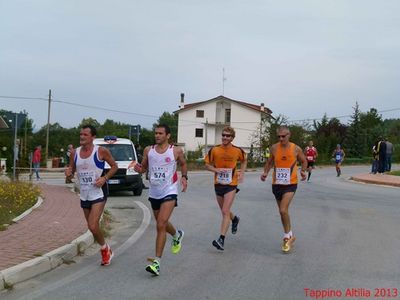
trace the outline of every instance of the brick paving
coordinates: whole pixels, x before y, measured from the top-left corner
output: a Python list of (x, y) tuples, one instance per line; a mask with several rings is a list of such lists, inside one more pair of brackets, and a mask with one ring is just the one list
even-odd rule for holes
[(43, 203), (24, 218), (16, 223), (11, 225), (4, 231), (0, 231), (0, 271), (44, 254), (64, 245), (69, 243), (87, 231), (87, 225), (81, 208), (80, 207), (79, 197), (66, 186), (54, 186), (45, 184), (41, 184)]

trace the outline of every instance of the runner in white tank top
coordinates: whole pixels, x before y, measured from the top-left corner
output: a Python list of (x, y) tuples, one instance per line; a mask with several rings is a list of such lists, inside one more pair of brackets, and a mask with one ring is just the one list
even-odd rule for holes
[[(116, 163), (108, 149), (94, 145), (93, 142), (96, 136), (96, 128), (90, 125), (84, 125), (80, 131), (80, 147), (71, 152), (71, 157), (68, 168), (65, 171), (65, 175), (69, 178), (73, 177), (76, 170), (80, 186), (80, 194), (81, 204), (88, 227), (94, 238), (101, 247), (100, 251), (102, 258), (101, 265), (109, 265), (113, 256), (113, 252), (105, 240), (99, 225), (100, 218), (104, 210), (107, 195), (103, 192), (102, 188), (107, 186), (107, 180), (113, 176), (117, 172), (118, 168)], [(105, 161), (110, 165), (110, 169), (107, 173), (103, 175)]]
[(143, 154), (142, 164), (136, 164), (134, 168), (136, 172), (143, 173), (148, 170), (150, 179), (149, 199), (157, 224), (156, 250), (154, 258), (148, 258), (152, 263), (146, 266), (146, 270), (152, 274), (159, 275), (161, 258), (165, 245), (167, 231), (172, 237), (171, 253), (175, 254), (179, 253), (181, 246), (184, 234), (183, 230), (176, 230), (169, 220), (175, 207), (177, 206), (178, 183), (178, 177), (176, 169), (179, 162), (182, 174), (181, 178), (182, 192), (186, 191), (187, 185), (187, 167), (182, 148), (177, 146), (175, 147), (169, 144), (170, 133), (170, 129), (168, 125), (158, 125), (155, 129), (155, 135), (156, 145), (146, 147)]
[(149, 197), (151, 198), (160, 199), (173, 194), (178, 195), (178, 176), (176, 170), (176, 161), (174, 155), (174, 146), (170, 145), (164, 153), (158, 153), (155, 149), (154, 144), (150, 149), (148, 153), (149, 177), (150, 182)]
[(102, 188), (95, 185), (96, 180), (101, 177), (104, 170), (104, 166), (105, 164), (104, 160), (98, 160), (98, 151), (99, 147), (95, 145), (92, 152), (88, 158), (81, 158), (80, 153), (82, 147), (78, 147), (74, 158), (80, 187), (80, 199), (83, 201), (88, 201), (97, 200), (105, 196)]

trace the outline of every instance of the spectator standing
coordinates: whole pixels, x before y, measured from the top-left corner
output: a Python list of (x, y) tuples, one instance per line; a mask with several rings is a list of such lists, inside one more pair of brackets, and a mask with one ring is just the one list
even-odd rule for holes
[(385, 172), (386, 158), (386, 143), (383, 137), (380, 137), (380, 141), (378, 143), (378, 149), (377, 149), (379, 156), (379, 160), (378, 173), (382, 174)]
[(389, 172), (391, 171), (392, 157), (394, 150), (393, 144), (386, 139), (386, 162), (385, 171)]
[(41, 159), (41, 145), (38, 145), (35, 149), (33, 153), (32, 162), (35, 174), (36, 174), (36, 180), (40, 180), (41, 179), (39, 174)]
[(376, 174), (378, 170), (379, 160), (379, 154), (377, 149), (378, 147), (378, 141), (373, 145), (372, 150), (373, 159), (372, 163), (371, 172), (372, 174)]
[[(69, 166), (70, 164), (71, 153), (74, 151), (74, 148), (72, 144), (69, 144), (67, 148), (66, 155), (66, 166)], [(71, 178), (71, 176), (66, 176), (65, 183), (71, 183), (73, 182)]]

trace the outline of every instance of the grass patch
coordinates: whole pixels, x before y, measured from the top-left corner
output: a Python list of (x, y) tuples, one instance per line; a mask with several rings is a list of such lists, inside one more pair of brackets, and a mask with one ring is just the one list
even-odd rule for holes
[[(11, 224), (13, 219), (34, 205), (40, 195), (40, 191), (39, 187), (27, 182), (20, 182), (18, 181), (12, 182), (0, 180), (0, 224)], [(0, 230), (5, 230), (4, 225), (2, 225)]]
[(396, 171), (393, 171), (388, 174), (391, 175), (400, 176), (400, 170)]
[(4, 282), (4, 288), (7, 290), (12, 290), (14, 287), (14, 285), (10, 283), (6, 282)]

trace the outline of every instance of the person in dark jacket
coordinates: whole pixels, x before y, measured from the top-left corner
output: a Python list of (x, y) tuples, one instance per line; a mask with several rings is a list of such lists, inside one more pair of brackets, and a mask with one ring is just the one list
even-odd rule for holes
[(383, 137), (381, 137), (379, 142), (378, 143), (378, 148), (377, 150), (379, 154), (379, 158), (378, 173), (382, 174), (385, 172), (386, 160), (386, 145), (385, 141)]

